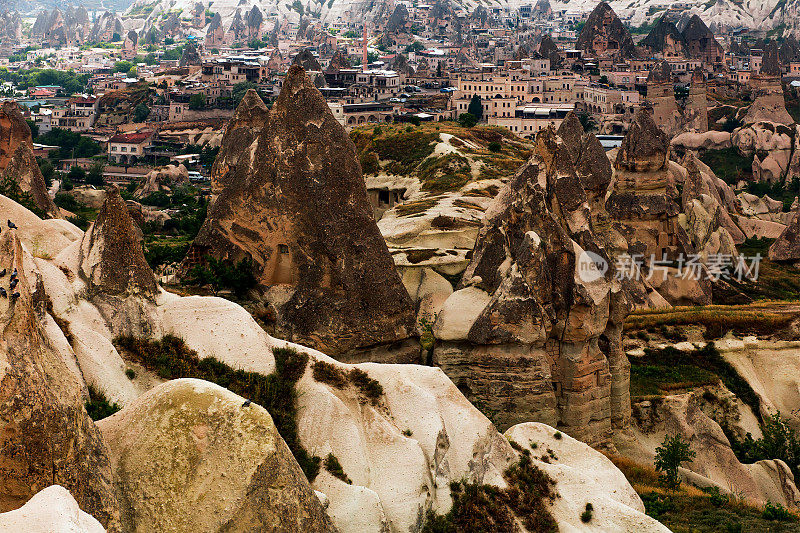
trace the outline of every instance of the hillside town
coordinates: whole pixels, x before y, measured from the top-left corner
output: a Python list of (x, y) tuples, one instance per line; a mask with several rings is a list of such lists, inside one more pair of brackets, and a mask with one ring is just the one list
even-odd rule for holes
[(0, 13), (0, 533), (201, 532), (242, 531), (353, 533), (724, 532), (800, 532), (800, 30), (797, 0), (689, 2), (648, 0), (499, 2), (391, 0), (296, 0), (291, 4), (265, 0), (119, 0), (89, 5), (19, 4)]

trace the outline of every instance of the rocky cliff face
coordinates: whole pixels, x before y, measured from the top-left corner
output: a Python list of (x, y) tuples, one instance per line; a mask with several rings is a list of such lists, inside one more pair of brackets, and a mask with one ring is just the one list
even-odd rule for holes
[[(578, 161), (584, 175), (589, 167), (579, 162), (591, 160), (595, 145), (579, 131), (565, 131), (566, 141), (551, 131), (540, 132), (533, 157), (498, 195), (487, 212), (470, 262), (458, 290), (447, 299), (432, 332), (440, 341), (433, 358), (472, 400), (480, 403), (493, 412), (501, 428), (522, 420), (538, 420), (564, 428), (589, 443), (602, 444), (609, 441), (613, 422), (623, 424), (629, 414), (628, 364), (620, 348), (621, 325), (628, 308), (627, 299), (608, 268), (610, 261), (593, 230), (586, 191), (572, 161)], [(593, 191), (601, 188), (608, 176), (600, 167), (590, 181)]]
[[(221, 176), (227, 162), (237, 161), (224, 175), (222, 190), (189, 252), (188, 261), (207, 255), (236, 262), (246, 257), (252, 258), (259, 283), (276, 307), (279, 317), (278, 324), (291, 338), (334, 354), (402, 340), (413, 334), (415, 326), (410, 300), (398, 277), (385, 244), (373, 220), (354, 145), (330, 111), (323, 98), (299, 66), (291, 66), (280, 95), (269, 114), (267, 124), (249, 145), (229, 145), (220, 150), (224, 157), (216, 167)], [(245, 105), (262, 121), (264, 111), (251, 99)], [(225, 138), (231, 142), (239, 137), (229, 128)]]
[[(0, 301), (0, 331), (4, 340), (0, 347), (0, 367), (4, 368), (0, 381), (0, 448), (0, 512), (19, 508), (41, 489), (52, 484), (60, 484), (72, 492), (82, 510), (91, 514), (112, 531), (119, 528), (119, 513), (111, 482), (112, 477), (109, 460), (99, 432), (83, 408), (85, 389), (44, 336), (46, 299), (41, 281), (32, 265), (33, 258), (23, 252), (22, 245), (14, 232), (4, 231), (0, 241), (0, 265), (9, 271), (17, 269), (19, 282), (14, 291), (20, 294), (15, 298), (5, 298)], [(6, 290), (9, 277), (1, 280)]]
[(113, 13), (107, 11), (95, 20), (89, 35), (89, 40), (95, 42), (107, 42), (111, 41), (114, 33), (121, 35), (124, 31), (121, 20)]
[(610, 6), (605, 2), (601, 2), (592, 11), (578, 37), (576, 47), (585, 51), (592, 56), (603, 57), (622, 57), (629, 58), (636, 55), (636, 47), (628, 29), (624, 25)]
[(193, 65), (200, 65), (202, 61), (201, 57), (193, 40), (186, 41), (187, 42), (180, 59), (179, 63), (181, 67)]

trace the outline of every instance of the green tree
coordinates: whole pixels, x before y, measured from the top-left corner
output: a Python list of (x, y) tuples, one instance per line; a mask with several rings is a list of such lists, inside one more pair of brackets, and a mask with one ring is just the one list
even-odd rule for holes
[(136, 66), (132, 66), (127, 72), (128, 77), (133, 78), (138, 78), (138, 70)]
[(72, 182), (76, 182), (76, 181), (80, 182), (84, 181), (86, 177), (86, 173), (84, 169), (76, 165), (73, 165), (67, 175), (67, 179), (68, 179)]
[(588, 132), (596, 129), (597, 125), (595, 120), (589, 113), (585, 112), (578, 113), (578, 118), (584, 130), (584, 131)]
[(121, 72), (127, 72), (135, 66), (130, 61), (122, 60), (123, 61), (118, 61), (114, 64), (113, 71), (114, 73)]
[(104, 175), (103, 177), (104, 165), (100, 162), (96, 162), (90, 169), (86, 177), (86, 182), (91, 185), (98, 186), (104, 186)]
[(421, 51), (425, 49), (424, 45), (418, 41), (414, 41), (414, 42), (407, 46), (405, 50), (407, 52), (416, 52)]
[(468, 107), (468, 113), (475, 117), (476, 121), (480, 121), (483, 116), (483, 108), (481, 99), (479, 95), (474, 95), (472, 98)]
[(122, 40), (120, 33), (114, 32), (111, 40), (113, 42), (117, 42)]
[(189, 108), (193, 110), (200, 110), (206, 108), (206, 99), (205, 95), (201, 93), (196, 93), (198, 94), (194, 94), (190, 97), (189, 104)]
[(53, 164), (47, 159), (42, 158), (38, 158), (37, 160), (41, 172), (47, 186), (49, 188), (52, 183), (52, 179), (55, 172), (55, 168)]
[(458, 118), (458, 123), (463, 127), (469, 128), (473, 127), (477, 124), (478, 120), (475, 116), (468, 112), (461, 114)]
[(134, 110), (134, 119), (136, 123), (144, 122), (150, 113), (150, 108), (146, 104), (142, 102), (137, 105)]
[(654, 465), (657, 472), (662, 472), (661, 482), (670, 490), (675, 492), (680, 486), (680, 482), (679, 468), (683, 462), (690, 461), (695, 457), (696, 453), (690, 449), (689, 443), (684, 441), (680, 435), (677, 434), (672, 437), (666, 436), (660, 447), (657, 447)]

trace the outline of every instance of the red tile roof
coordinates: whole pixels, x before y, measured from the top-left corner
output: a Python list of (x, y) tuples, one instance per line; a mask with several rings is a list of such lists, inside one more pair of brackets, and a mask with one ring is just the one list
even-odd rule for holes
[(111, 143), (138, 144), (140, 144), (144, 142), (152, 136), (154, 132), (149, 131), (145, 132), (119, 133), (111, 137), (108, 142)]

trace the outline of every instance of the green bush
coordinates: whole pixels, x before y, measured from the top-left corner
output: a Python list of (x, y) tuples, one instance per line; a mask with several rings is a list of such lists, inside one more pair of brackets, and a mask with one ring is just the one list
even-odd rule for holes
[(502, 151), (502, 147), (501, 143), (496, 141), (493, 141), (488, 144), (488, 150), (491, 152), (498, 153)]
[(762, 517), (767, 520), (786, 521), (792, 520), (792, 514), (780, 503), (773, 504), (772, 502), (768, 501), (765, 506), (762, 513)]
[(459, 125), (466, 128), (472, 128), (477, 124), (478, 120), (475, 116), (470, 113), (463, 113), (459, 115), (458, 120)]
[(85, 408), (91, 419), (95, 421), (100, 420), (112, 415), (121, 409), (118, 404), (110, 401), (106, 398), (103, 392), (90, 385), (88, 386), (89, 398), (85, 403)]
[(581, 513), (580, 517), (582, 522), (584, 523), (588, 523), (591, 521), (593, 514), (593, 507), (591, 503), (586, 503), (585, 510)]
[(555, 481), (533, 464), (529, 456), (523, 455), (518, 462), (509, 467), (503, 475), (508, 485), (504, 490), (494, 486), (456, 481), (449, 484), (453, 501), (452, 509), (444, 516), (428, 511), (422, 533), (459, 532), (510, 532), (518, 530), (517, 520), (521, 521), (528, 531), (544, 532), (557, 531), (558, 527), (549, 510), (548, 505), (559, 496), (554, 490)]
[(695, 457), (696, 453), (690, 449), (689, 443), (685, 442), (679, 433), (672, 437), (666, 436), (660, 447), (657, 446), (654, 464), (656, 471), (662, 473), (661, 482), (669, 489), (673, 491), (677, 490), (681, 484), (679, 473), (679, 468), (683, 462), (690, 461)]
[(346, 474), (343, 469), (340, 463), (336, 457), (333, 453), (329, 453), (324, 460), (323, 464), (326, 470), (332, 475), (348, 484), (352, 485), (352, 481), (350, 479)]
[(236, 263), (226, 260), (220, 260), (208, 256), (204, 264), (196, 265), (190, 269), (187, 279), (188, 283), (199, 286), (210, 285), (216, 291), (224, 289), (230, 290), (239, 298), (244, 297), (250, 289), (256, 286), (257, 281), (253, 272), (254, 265), (251, 258), (245, 258)]

